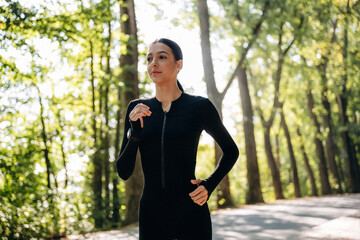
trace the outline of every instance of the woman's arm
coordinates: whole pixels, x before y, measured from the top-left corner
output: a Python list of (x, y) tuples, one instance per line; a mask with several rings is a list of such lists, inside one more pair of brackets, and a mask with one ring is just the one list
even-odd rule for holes
[[(135, 107), (136, 103), (130, 102), (127, 109), (125, 120), (125, 124), (122, 144), (119, 157), (116, 162), (116, 166), (118, 174), (123, 180), (127, 180), (132, 174), (135, 168), (136, 156), (138, 149), (140, 140), (141, 130), (140, 121), (138, 120), (135, 122), (130, 121), (129, 115), (133, 108)], [(131, 136), (128, 140), (127, 134), (130, 128), (131, 130)]]
[(203, 118), (204, 130), (211, 135), (214, 139), (219, 145), (222, 150), (223, 154), (215, 170), (207, 179), (202, 181), (199, 185), (203, 185), (207, 189), (209, 198), (211, 194), (220, 182), (232, 168), (236, 161), (239, 155), (239, 151), (234, 141), (224, 126), (216, 109), (210, 100), (207, 99), (204, 105), (202, 113)]

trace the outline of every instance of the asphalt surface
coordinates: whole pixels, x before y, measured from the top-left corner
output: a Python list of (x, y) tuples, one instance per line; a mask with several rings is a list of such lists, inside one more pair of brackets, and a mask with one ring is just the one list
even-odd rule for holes
[[(350, 195), (342, 195), (312, 198), (306, 198), (291, 200), (280, 200), (265, 204), (246, 205), (241, 208), (222, 210), (212, 213), (213, 233), (213, 240), (238, 240), (242, 239), (257, 240), (280, 240), (285, 239), (298, 240), (303, 239), (316, 240), (320, 239), (353, 240), (360, 240), (360, 194), (352, 194)], [(137, 227), (131, 227), (124, 229), (105, 232), (101, 232), (84, 235), (70, 236), (67, 239), (76, 240), (80, 240), (84, 239), (93, 240), (112, 240), (116, 239), (133, 240), (138, 239), (138, 231)]]

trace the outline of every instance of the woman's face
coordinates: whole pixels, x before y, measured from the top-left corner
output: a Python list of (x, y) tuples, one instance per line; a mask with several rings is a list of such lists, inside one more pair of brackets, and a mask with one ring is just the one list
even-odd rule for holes
[(177, 73), (181, 70), (182, 66), (182, 60), (176, 61), (173, 53), (170, 47), (165, 44), (160, 42), (157, 42), (150, 45), (147, 55), (147, 68), (148, 74), (154, 83), (159, 84), (169, 81), (176, 80), (177, 76)]

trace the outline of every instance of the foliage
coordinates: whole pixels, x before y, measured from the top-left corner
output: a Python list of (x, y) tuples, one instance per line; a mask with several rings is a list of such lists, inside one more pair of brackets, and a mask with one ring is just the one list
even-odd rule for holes
[[(102, 1), (89, 0), (68, 2), (58, 0), (35, 5), (21, 1), (0, 1), (0, 174), (0, 234), (3, 239), (53, 238), (65, 235), (94, 231), (94, 195), (92, 185), (94, 166), (92, 160), (99, 153), (104, 162), (110, 160), (111, 177), (117, 177), (112, 168), (115, 160), (116, 114), (119, 109), (118, 90), (123, 87), (118, 59), (121, 52), (125, 50), (129, 38), (119, 30), (119, 2), (114, 0)], [(274, 96), (274, 76), (278, 68), (278, 42), (280, 32), (283, 37), (280, 49), (284, 51), (296, 35), (296, 40), (285, 56), (279, 91), (289, 129), (297, 163), (301, 192), (303, 196), (311, 195), (311, 185), (300, 147), (302, 140), (319, 190), (320, 182), (315, 143), (316, 132), (306, 101), (306, 92), (310, 89), (314, 97), (315, 105), (314, 112), (322, 125), (322, 115), (325, 110), (321, 100), (322, 85), (318, 67), (327, 55), (329, 61), (326, 74), (328, 81), (326, 95), (329, 100), (336, 147), (336, 160), (342, 176), (342, 182), (346, 191), (348, 178), (341, 135), (344, 130), (349, 131), (358, 159), (360, 159), (360, 84), (359, 80), (360, 52), (360, 14), (358, 1), (350, 1), (350, 14), (346, 10), (346, 1), (280, 1), (271, 1), (269, 11), (258, 37), (248, 54), (246, 62), (253, 108), (261, 108), (266, 118), (271, 114)], [(215, 71), (225, 76), (230, 76), (244, 48), (253, 35), (252, 29), (261, 16), (265, 1), (245, 0), (209, 0), (212, 50), (215, 57)], [(240, 109), (225, 117), (235, 124), (235, 138), (240, 150), (240, 157), (230, 174), (232, 196), (236, 205), (244, 204), (247, 186), (244, 136), (240, 106), (231, 95), (232, 105)], [(285, 136), (280, 124), (280, 117), (277, 112), (271, 132), (272, 150), (279, 161), (281, 180), (285, 198), (294, 198), (294, 190), (291, 179), (290, 160)], [(263, 197), (266, 202), (275, 199), (271, 175), (266, 158), (261, 120), (257, 110), (254, 117), (255, 134)], [(196, 175), (203, 180), (214, 170), (213, 162), (214, 154), (212, 144), (201, 144), (198, 149)], [(170, 19), (174, 24), (198, 30), (195, 1), (189, 0), (184, 2), (181, 17)], [(126, 207), (124, 203), (125, 184), (120, 180), (117, 187), (109, 183), (108, 189), (119, 188), (120, 212), (120, 223), (112, 223), (112, 212), (104, 213), (104, 229), (119, 228), (124, 221)], [(349, 121), (345, 126), (340, 123), (339, 104), (338, 99), (344, 87), (345, 66), (347, 66), (346, 98), (348, 103), (347, 114)], [(140, 92), (143, 97), (149, 97), (149, 78), (140, 72)], [(102, 148), (106, 133), (110, 135), (109, 159), (105, 159), (107, 151)], [(343, 54), (345, 47), (344, 36), (345, 28), (348, 33), (347, 60)], [(210, 210), (216, 210), (216, 201), (213, 195), (209, 201)], [(322, 127), (320, 137), (324, 143), (329, 130)], [(337, 20), (336, 39), (331, 44), (332, 30)], [(330, 175), (330, 184), (334, 190), (338, 188), (336, 180)], [(165, 14), (162, 5), (153, 4), (159, 14)], [(225, 62), (230, 67), (225, 70), (216, 66), (219, 62)], [(105, 106), (109, 107), (109, 122), (106, 126)], [(140, 54), (140, 64), (144, 65), (145, 48)], [(53, 50), (51, 54), (43, 52), (42, 44)], [(301, 138), (296, 134), (298, 126), (303, 134)], [(218, 80), (217, 85), (224, 86), (227, 82)], [(109, 91), (108, 102), (105, 97), (107, 86)], [(107, 59), (110, 59), (110, 73), (107, 68)], [(95, 110), (91, 107), (94, 96)], [(97, 129), (94, 133), (93, 118)], [(276, 136), (279, 142), (276, 151)], [(92, 77), (94, 86), (92, 95)], [(109, 26), (112, 34), (110, 39)]]

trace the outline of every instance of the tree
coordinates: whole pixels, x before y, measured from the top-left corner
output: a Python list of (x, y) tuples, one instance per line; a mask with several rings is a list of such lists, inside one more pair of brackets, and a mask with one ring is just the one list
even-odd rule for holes
[(53, 176), (55, 184), (57, 190), (58, 186), (55, 173), (54, 172), (50, 159), (49, 155), (50, 151), (48, 144), (48, 134), (46, 128), (45, 122), (44, 109), (43, 102), (40, 89), (39, 88), (36, 83), (33, 83), (33, 84), (37, 90), (38, 94), (38, 98), (40, 106), (40, 112), (41, 130), (42, 128), (41, 134), (42, 140), (44, 144), (44, 148), (43, 151), (46, 165), (47, 179), (47, 185), (48, 189), (52, 189), (51, 182), (51, 175)]
[(292, 40), (284, 50), (282, 50), (283, 24), (281, 22), (280, 27), (278, 46), (278, 53), (277, 68), (274, 79), (274, 84), (275, 88), (273, 104), (271, 112), (269, 118), (266, 120), (260, 105), (258, 105), (257, 110), (261, 119), (262, 124), (264, 129), (264, 139), (265, 149), (268, 161), (268, 164), (272, 174), (273, 184), (275, 192), (276, 199), (284, 199), (281, 183), (280, 176), (280, 172), (276, 165), (274, 157), (272, 151), (272, 147), (270, 137), (270, 131), (273, 124), (277, 109), (279, 106), (279, 90), (282, 70), (284, 59), (287, 53), (295, 41), (296, 37), (294, 36)]
[(283, 101), (282, 103), (281, 101), (280, 106), (281, 125), (284, 131), (288, 147), (290, 159), (292, 176), (291, 179), (294, 186), (294, 195), (297, 199), (301, 197), (301, 193), (298, 175), (297, 165), (296, 163), (295, 156), (292, 143), (291, 142), (290, 132), (287, 125), (283, 108)]
[(321, 99), (322, 105), (325, 111), (322, 115), (324, 132), (326, 133), (326, 147), (327, 159), (330, 171), (334, 176), (337, 181), (338, 185), (338, 192), (341, 193), (344, 191), (342, 189), (340, 175), (338, 169), (339, 169), (335, 160), (335, 154), (334, 149), (335, 151), (336, 146), (334, 142), (333, 125), (332, 127), (331, 108), (330, 103), (327, 96), (329, 91), (328, 86), (327, 70), (328, 66), (330, 51), (333, 46), (332, 46), (336, 40), (336, 33), (335, 35), (338, 20), (336, 18), (332, 24), (333, 26), (333, 31), (332, 36), (330, 41), (330, 45), (327, 46), (327, 49), (325, 49), (321, 52), (325, 52), (321, 56), (321, 61), (317, 66), (321, 79)]
[(348, 34), (349, 22), (349, 18), (351, 15), (350, 0), (348, 0), (346, 5), (346, 9), (344, 12), (344, 20), (343, 33), (344, 43), (342, 48), (343, 66), (343, 74), (341, 83), (340, 88), (341, 89), (337, 96), (337, 100), (339, 111), (339, 116), (341, 128), (340, 133), (341, 134), (343, 150), (345, 154), (345, 160), (347, 169), (348, 181), (349, 188), (350, 192), (360, 192), (360, 170), (358, 160), (356, 154), (355, 145), (349, 134), (349, 120), (347, 114), (348, 102), (349, 96), (349, 92), (347, 88), (348, 80), (348, 55), (349, 41)]
[(302, 138), (302, 134), (299, 126), (297, 126), (297, 132), (298, 136), (300, 139), (300, 147), (303, 158), (305, 164), (306, 170), (310, 179), (310, 182), (311, 186), (312, 196), (318, 196), (318, 193), (316, 184), (313, 172), (311, 166), (310, 166), (308, 157), (306, 153)]
[(316, 147), (316, 152), (319, 162), (318, 166), (319, 170), (320, 176), (322, 195), (327, 195), (332, 193), (332, 191), (330, 185), (328, 176), (327, 165), (325, 157), (324, 148), (321, 139), (321, 134), (320, 125), (314, 112), (314, 101), (311, 89), (309, 88), (307, 91), (307, 99), (308, 109), (314, 125), (316, 129), (315, 141)]
[[(269, 1), (265, 1), (260, 18), (250, 30), (251, 34), (249, 41), (243, 44), (240, 51), (241, 55), (240, 59), (227, 84), (222, 93), (219, 92), (216, 87), (210, 49), (209, 16), (206, 1), (199, 1), (198, 9), (199, 13), (203, 59), (203, 63), (208, 94), (210, 99), (215, 102), (215, 105), (222, 116), (221, 106), (223, 99), (230, 86), (235, 78), (238, 77), (239, 85), (244, 86), (244, 88), (240, 88), (240, 92), (244, 117), (244, 123), (245, 140), (247, 159), (247, 178), (249, 187), (247, 189), (247, 202), (252, 203), (259, 202), (263, 202), (257, 158), (253, 124), (252, 122), (253, 116), (250, 96), (245, 85), (247, 85), (246, 78), (243, 78), (242, 72), (243, 64), (249, 51), (256, 40), (269, 7)], [(220, 2), (225, 9), (230, 21), (242, 21), (237, 3), (228, 3), (221, 1)], [(230, 29), (234, 35), (238, 34), (231, 24)], [(237, 10), (234, 15), (231, 10), (233, 4)], [(234, 48), (239, 48), (236, 44)]]
[[(120, 54), (120, 66), (122, 70), (120, 77), (120, 81), (124, 82), (124, 89), (122, 95), (122, 109), (125, 110), (130, 101), (139, 97), (137, 63), (138, 65), (138, 53), (137, 46), (138, 44), (134, 0), (125, 0), (120, 3), (121, 27), (121, 31), (126, 37), (126, 42), (122, 43), (126, 45), (126, 50)], [(135, 169), (131, 178), (126, 181), (126, 204), (127, 208), (126, 215), (125, 224), (135, 223), (138, 219), (138, 204), (141, 196), (143, 181), (143, 176), (140, 163), (140, 155), (138, 152), (137, 156)], [(124, 111), (123, 116), (124, 115), (126, 111)]]
[(247, 160), (247, 176), (248, 188), (246, 196), (246, 203), (259, 203), (264, 202), (262, 195), (261, 188), (259, 168), (257, 158), (256, 145), (255, 138), (254, 134), (253, 111), (249, 90), (246, 69), (246, 67), (241, 67), (239, 72), (238, 79), (239, 88), (241, 100), (241, 104), (244, 117), (243, 127), (245, 135), (245, 141)]
[[(207, 3), (206, 1), (198, 1), (198, 13), (200, 21), (202, 51), (203, 59), (203, 64), (209, 99), (213, 101), (221, 117), (222, 115), (222, 101), (233, 81), (237, 76), (240, 83), (244, 88), (240, 88), (240, 93), (243, 104), (244, 123), (245, 139), (247, 159), (247, 177), (249, 186), (247, 192), (247, 202), (263, 202), (261, 191), (259, 170), (257, 160), (256, 147), (252, 118), (253, 117), (250, 95), (246, 93), (247, 88), (243, 85), (247, 85), (246, 80), (241, 74), (242, 70), (242, 66), (251, 47), (257, 38), (269, 6), (269, 1), (265, 2), (262, 14), (256, 25), (252, 29), (252, 35), (248, 43), (243, 47), (240, 59), (225, 88), (221, 94), (216, 87), (210, 47), (209, 18)], [(222, 206), (224, 207), (232, 205), (228, 181), (227, 177), (220, 184), (218, 194), (218, 199), (224, 198), (226, 203)], [(220, 152), (218, 147), (216, 144), (215, 147), (216, 165), (219, 158)], [(237, 21), (242, 20), (238, 11), (236, 14)], [(226, 4), (221, 2), (224, 7), (226, 8)]]
[[(260, 29), (265, 19), (267, 11), (270, 7), (270, 2), (266, 1), (262, 10), (262, 14), (259, 20), (252, 30), (252, 37), (246, 47), (242, 49), (242, 55), (235, 72), (237, 72), (239, 91), (240, 96), (241, 100), (241, 104), (243, 115), (243, 126), (245, 137), (245, 142), (247, 161), (247, 177), (248, 187), (246, 197), (246, 203), (260, 203), (264, 201), (262, 196), (260, 178), (257, 155), (256, 144), (254, 133), (254, 128), (253, 117), (254, 117), (252, 104), (249, 90), (246, 71), (246, 67), (244, 63), (247, 54), (250, 48), (259, 36)], [(242, 20), (239, 14), (236, 14), (238, 20)]]
[[(222, 93), (219, 92), (216, 86), (213, 65), (211, 55), (210, 41), (209, 24), (209, 16), (207, 2), (206, 0), (198, 0), (198, 14), (200, 22), (201, 35), (200, 33), (202, 51), (204, 72), (207, 89), (207, 93), (210, 99), (213, 103), (219, 114), (222, 120), (222, 102), (228, 88)], [(234, 204), (231, 198), (229, 178), (227, 174), (217, 187), (217, 204), (218, 208), (224, 208), (234, 206)], [(218, 144), (214, 140), (215, 150), (215, 165), (217, 165), (220, 159), (222, 153), (220, 148)]]

